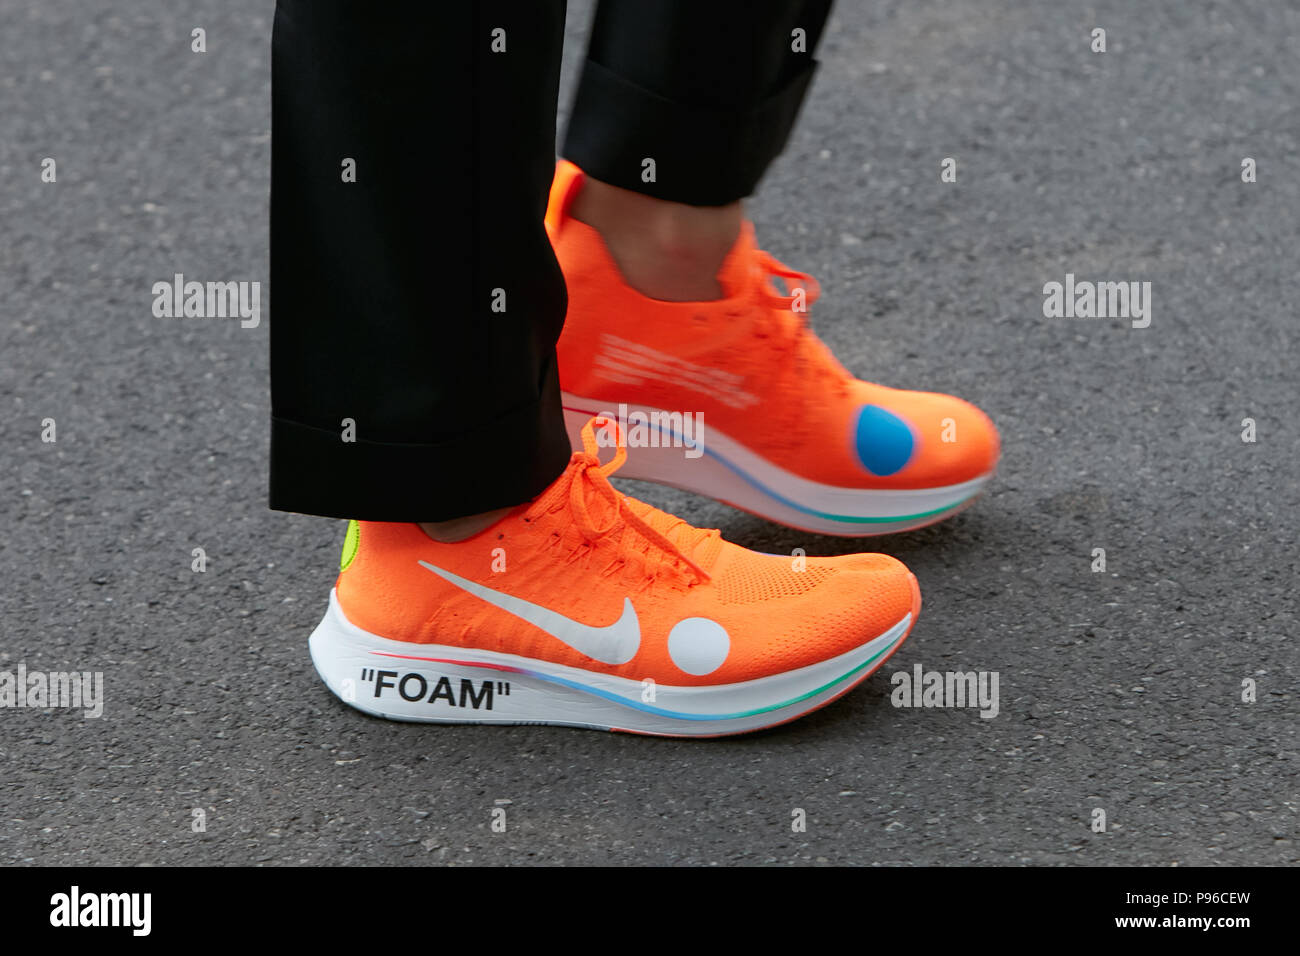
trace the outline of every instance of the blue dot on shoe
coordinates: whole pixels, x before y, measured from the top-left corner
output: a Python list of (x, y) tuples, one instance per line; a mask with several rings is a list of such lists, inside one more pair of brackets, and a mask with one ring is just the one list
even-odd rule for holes
[(859, 460), (868, 471), (877, 476), (889, 476), (901, 470), (911, 458), (914, 445), (912, 431), (905, 421), (886, 409), (870, 404), (862, 407), (856, 423), (856, 449)]

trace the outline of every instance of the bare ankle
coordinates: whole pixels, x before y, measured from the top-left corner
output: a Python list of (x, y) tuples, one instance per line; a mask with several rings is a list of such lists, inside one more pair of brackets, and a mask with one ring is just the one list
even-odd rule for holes
[(420, 527), (430, 538), (442, 543), (454, 543), (465, 540), (490, 527), (510, 512), (512, 508), (508, 507), (500, 509), (438, 522), (420, 522)]
[(739, 235), (743, 213), (740, 201), (722, 207), (700, 207), (664, 201), (588, 178), (572, 204), (572, 217), (598, 230), (628, 284), (647, 297), (670, 301), (701, 301), (721, 298), (723, 292), (716, 275)]

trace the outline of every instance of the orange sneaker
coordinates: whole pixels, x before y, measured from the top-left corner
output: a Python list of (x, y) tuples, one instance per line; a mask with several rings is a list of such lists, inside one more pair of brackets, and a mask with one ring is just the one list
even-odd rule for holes
[[(807, 559), (754, 553), (617, 492), (607, 479), (626, 457), (615, 422), (597, 420), (582, 429), (584, 450), (574, 454), (566, 471), (535, 501), (517, 508), (487, 530), (458, 543), (434, 542), (415, 524), (351, 522), (328, 612), (309, 640), (315, 668), (333, 692), (361, 711), (393, 719), (450, 723), (554, 724), (678, 736), (715, 736), (739, 733), (787, 722), (829, 703), (866, 679), (897, 649), (913, 625), (921, 602), (916, 580), (901, 562), (879, 553)], [(613, 437), (618, 449), (611, 463), (600, 465), (594, 424)]]
[(709, 496), (790, 527), (825, 534), (857, 536), (903, 531), (942, 520), (973, 502), (993, 474), (1000, 450), (997, 432), (989, 418), (972, 405), (949, 395), (893, 389), (859, 380), (844, 369), (806, 324), (804, 312), (817, 295), (816, 282), (757, 249), (749, 223), (718, 273), (726, 298), (705, 302), (669, 302), (647, 298), (627, 285), (597, 230), (567, 215), (584, 175), (573, 163), (560, 162), (552, 187), (546, 225), (568, 285), (569, 307), (557, 352), (567, 425), (576, 448), (581, 425), (593, 415), (617, 417), (628, 433), (628, 464), (623, 476), (655, 481)]

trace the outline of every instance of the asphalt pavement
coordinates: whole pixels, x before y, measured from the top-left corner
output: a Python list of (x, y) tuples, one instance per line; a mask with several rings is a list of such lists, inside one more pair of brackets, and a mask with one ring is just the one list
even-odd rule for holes
[[(103, 716), (41, 706), (0, 708), (0, 864), (1293, 864), (1300, 860), (1297, 614), (1300, 226), (1300, 12), (1292, 2), (939, 0), (839, 3), (821, 51), (822, 66), (796, 132), (750, 206), (763, 246), (823, 283), (811, 323), (856, 374), (885, 384), (955, 392), (987, 409), (1004, 436), (1001, 472), (978, 506), (942, 525), (869, 543), (906, 561), (920, 579), (925, 607), (908, 644), (863, 687), (811, 717), (769, 732), (718, 742), (659, 740), (557, 728), (402, 725), (365, 717), (339, 703), (315, 677), (306, 650), (336, 569), (344, 523), (267, 510), (267, 322), (155, 318), (151, 286), (173, 276), (268, 281), (270, 2), (0, 0), (0, 670), (103, 672)], [(626, 489), (753, 549), (842, 554), (854, 545), (779, 528), (709, 501), (645, 484)], [(1150, 323), (1044, 315), (1044, 284), (1076, 280), (1150, 282)], [(997, 672), (999, 711), (893, 707), (891, 674), (924, 670)], [(569, 97), (592, 7), (571, 5), (563, 100)], [(206, 29), (207, 53), (190, 52), (193, 28)], [(43, 158), (56, 159), (57, 182), (42, 182)]]

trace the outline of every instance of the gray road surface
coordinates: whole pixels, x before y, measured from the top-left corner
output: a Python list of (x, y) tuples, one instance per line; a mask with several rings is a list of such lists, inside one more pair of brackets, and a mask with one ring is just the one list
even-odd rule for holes
[[(907, 561), (921, 580), (925, 609), (908, 645), (859, 691), (810, 718), (774, 732), (718, 743), (662, 741), (561, 729), (404, 726), (366, 718), (340, 705), (315, 678), (305, 649), (337, 567), (343, 523), (266, 510), (267, 324), (154, 318), (150, 286), (173, 275), (266, 281), (270, 2), (0, 0), (0, 670), (102, 670), (107, 702), (100, 720), (62, 710), (0, 709), (0, 863), (144, 864), (839, 863), (866, 864), (1287, 864), (1300, 860), (1297, 767), (1298, 317), (1300, 297), (1300, 12), (1290, 2), (899, 0), (840, 3), (822, 52), (823, 66), (797, 132), (751, 206), (764, 246), (824, 283), (813, 325), (859, 375), (889, 384), (954, 391), (987, 408), (1003, 430), (1001, 476), (981, 504), (948, 524), (872, 544)], [(1078, 278), (1152, 282), (1151, 325), (1043, 317), (1043, 283)], [(1001, 711), (894, 709), (889, 674), (914, 667), (999, 672)], [(852, 546), (777, 528), (705, 500), (641, 485), (635, 493), (761, 551), (840, 552)], [(567, 96), (591, 9), (572, 6)], [(193, 27), (207, 29), (208, 53), (189, 52)], [(956, 158), (958, 182), (939, 183), (942, 158)], [(39, 181), (45, 156), (57, 158), (58, 184)], [(507, 832), (491, 831), (493, 807), (507, 808)], [(1089, 50), (1096, 26), (1107, 29), (1107, 53)], [(1242, 158), (1257, 161), (1258, 182), (1242, 183)], [(191, 572), (194, 547), (209, 556), (207, 573)], [(1093, 548), (1105, 548), (1107, 571), (1092, 572)], [(1257, 442), (1242, 442), (1243, 418), (1256, 421)], [(1090, 829), (1095, 807), (1107, 812), (1106, 833)], [(55, 419), (57, 442), (41, 442), (45, 418)], [(807, 832), (791, 832), (794, 810), (806, 811)], [(1244, 679), (1256, 681), (1256, 702), (1242, 702)]]

